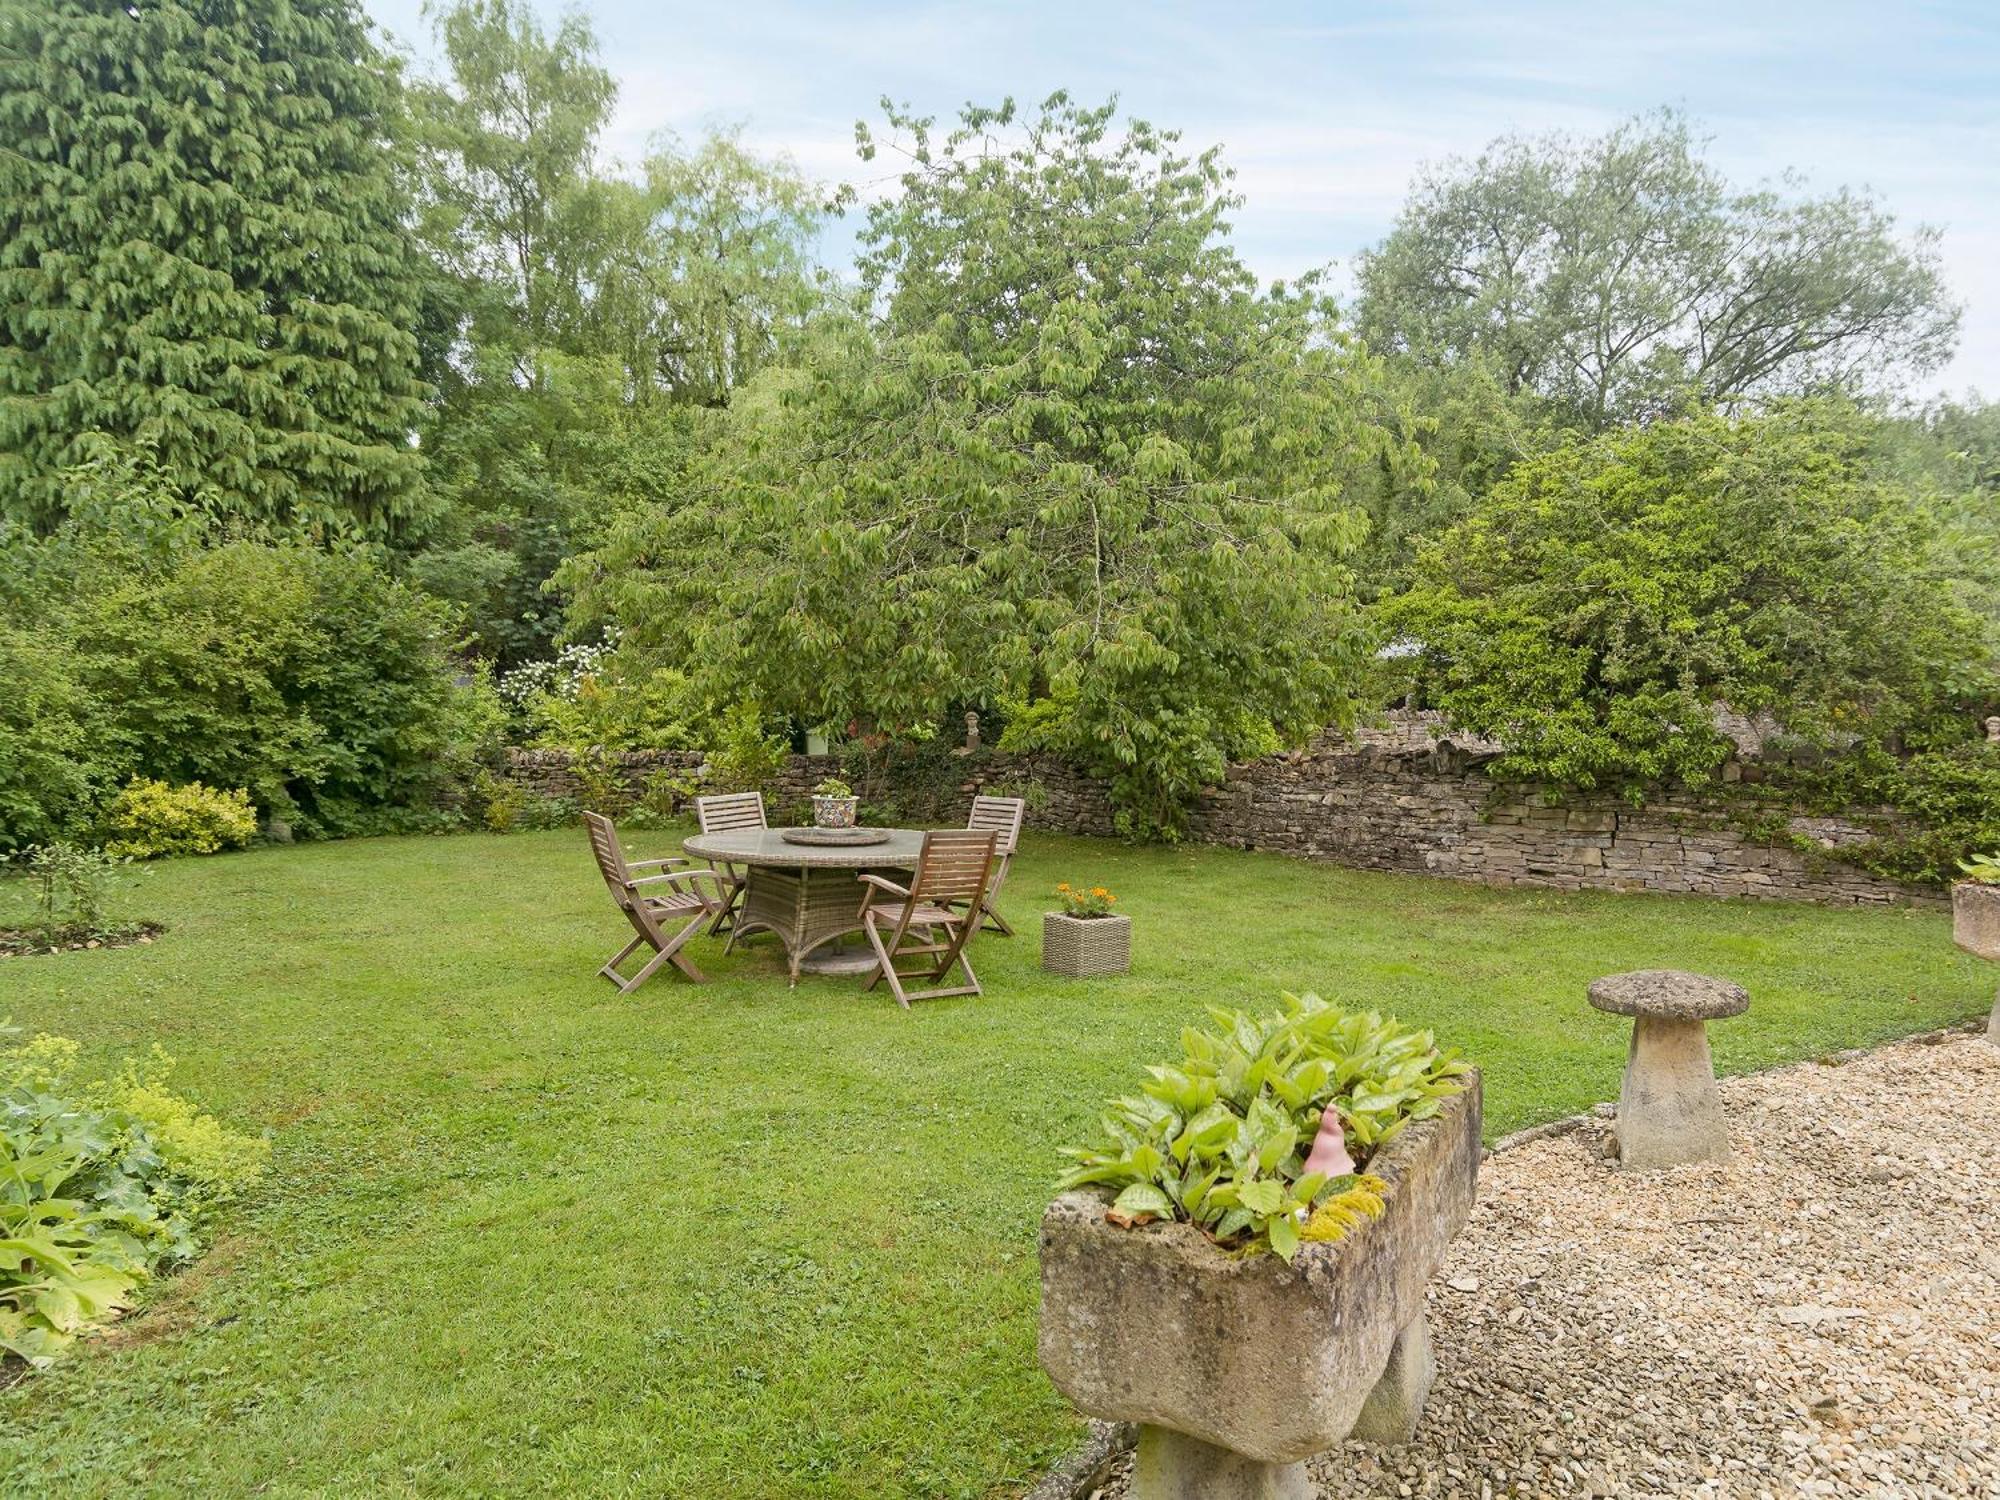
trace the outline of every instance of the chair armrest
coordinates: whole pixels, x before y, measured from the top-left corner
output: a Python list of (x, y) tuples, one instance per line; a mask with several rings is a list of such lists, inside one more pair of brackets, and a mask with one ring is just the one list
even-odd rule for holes
[(711, 869), (700, 865), (689, 869), (672, 871), (627, 882), (627, 890), (637, 890), (642, 887), (663, 883), (671, 884), (709, 880), (714, 882), (720, 899), (721, 894), (729, 890), (733, 882)]
[(667, 857), (659, 859), (634, 861), (627, 861), (627, 869), (638, 869), (689, 864), (689, 860), (683, 857)]
[(856, 877), (862, 882), (876, 887), (888, 893), (907, 899), (910, 893), (906, 888), (878, 875), (864, 872)]
[(658, 883), (682, 881), (692, 878), (704, 876), (720, 879), (717, 873), (704, 867), (695, 867), (687, 870), (675, 870), (627, 881), (629, 889)]

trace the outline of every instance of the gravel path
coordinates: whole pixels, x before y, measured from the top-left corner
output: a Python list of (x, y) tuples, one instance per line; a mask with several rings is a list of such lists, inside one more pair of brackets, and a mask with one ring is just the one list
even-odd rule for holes
[[(1954, 1036), (1942, 1042), (1896, 1044), (1836, 1066), (1809, 1064), (1723, 1082), (1734, 1147), (1727, 1163), (1624, 1176), (1605, 1165), (1601, 1123), (1487, 1158), (1473, 1217), (1429, 1297), (1439, 1374), (1415, 1442), (1399, 1450), (1349, 1444), (1313, 1462), (1325, 1497), (1662, 1496), (2000, 1496), (2000, 1050), (1982, 1038)], [(1122, 1473), (1102, 1493), (1122, 1493)]]

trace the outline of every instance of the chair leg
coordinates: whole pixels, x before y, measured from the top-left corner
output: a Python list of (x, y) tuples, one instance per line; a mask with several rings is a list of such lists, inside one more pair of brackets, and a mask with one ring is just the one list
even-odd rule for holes
[(606, 978), (622, 989), (625, 981), (617, 971), (617, 966), (623, 962), (644, 943), (644, 939), (636, 936), (600, 968), (599, 975)]
[[(695, 983), (705, 983), (705, 975), (679, 951), (711, 917), (705, 910), (687, 924), (636, 973), (628, 981), (610, 974), (619, 985), (621, 994), (629, 994), (636, 990), (667, 964), (671, 964)], [(633, 944), (628, 946), (626, 953), (637, 947), (639, 940), (635, 939)]]
[(984, 893), (980, 908), (983, 926), (982, 930), (994, 930), (1005, 936), (1015, 936), (1014, 930), (997, 909), (997, 902), (1009, 871), (1012, 855), (1000, 855), (996, 861), (990, 881)]

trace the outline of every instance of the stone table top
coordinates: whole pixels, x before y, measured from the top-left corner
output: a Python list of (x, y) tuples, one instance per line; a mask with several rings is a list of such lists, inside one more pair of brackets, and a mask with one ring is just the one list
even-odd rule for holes
[(1659, 969), (1634, 971), (1599, 978), (1588, 986), (1589, 1003), (1601, 1010), (1627, 1016), (1706, 1021), (1741, 1014), (1749, 1008), (1749, 993), (1739, 985), (1726, 980), (1684, 971)]
[(925, 836), (922, 830), (889, 829), (886, 841), (861, 845), (804, 845), (784, 840), (781, 829), (748, 829), (692, 836), (684, 841), (683, 850), (690, 856), (737, 865), (797, 868), (868, 869), (916, 866)]

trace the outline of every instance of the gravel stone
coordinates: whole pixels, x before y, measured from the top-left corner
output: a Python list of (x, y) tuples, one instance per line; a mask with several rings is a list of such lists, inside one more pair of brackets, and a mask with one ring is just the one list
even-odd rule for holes
[[(1940, 1041), (1897, 1043), (1836, 1067), (1810, 1063), (1722, 1082), (1732, 1145), (1727, 1159), (1645, 1174), (1618, 1172), (1599, 1157), (1603, 1120), (1490, 1157), (1481, 1171), (1480, 1200), (1428, 1296), (1438, 1375), (1413, 1442), (1400, 1448), (1349, 1442), (1309, 1461), (1320, 1494), (1328, 1499), (1458, 1497), (1732, 1497), (2000, 1497), (2000, 1063), (2000, 1048), (1958, 1033)], [(1122, 1495), (1129, 1462), (1104, 1485), (1104, 1500)]]

